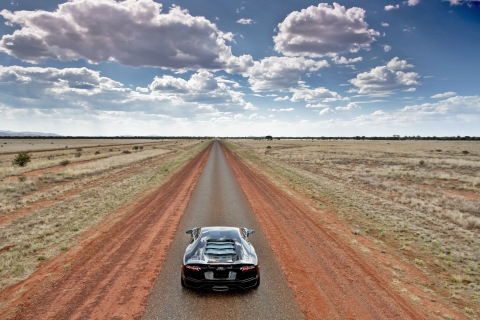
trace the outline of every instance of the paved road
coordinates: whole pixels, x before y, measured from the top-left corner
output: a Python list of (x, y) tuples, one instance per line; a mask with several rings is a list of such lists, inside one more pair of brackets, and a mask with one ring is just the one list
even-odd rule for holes
[[(211, 153), (175, 235), (168, 254), (150, 297), (142, 319), (298, 319), (303, 319), (304, 317), (294, 299), (293, 293), (288, 286), (277, 261), (252, 211), (221, 150), (219, 143), (215, 140)], [(259, 289), (242, 292), (212, 293), (200, 292), (184, 289), (180, 286), (180, 266), (184, 251), (189, 241), (190, 236), (185, 233), (185, 230), (197, 226), (243, 226), (256, 230), (255, 234), (250, 236), (251, 241), (255, 247), (260, 262), (262, 281)]]

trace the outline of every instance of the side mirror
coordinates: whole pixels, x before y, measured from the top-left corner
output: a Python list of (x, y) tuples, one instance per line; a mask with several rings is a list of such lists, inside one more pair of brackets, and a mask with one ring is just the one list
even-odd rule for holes
[(193, 235), (193, 229), (190, 229), (185, 232), (188, 234)]
[(251, 235), (249, 234), (253, 234), (256, 232), (254, 230), (248, 229), (247, 230), (247, 236)]

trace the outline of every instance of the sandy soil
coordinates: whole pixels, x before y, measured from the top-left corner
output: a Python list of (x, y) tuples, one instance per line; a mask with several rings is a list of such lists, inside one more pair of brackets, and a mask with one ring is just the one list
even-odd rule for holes
[[(464, 318), (432, 293), (426, 291), (419, 285), (432, 281), (417, 269), (406, 263), (380, 245), (360, 235), (355, 235), (330, 212), (318, 209), (308, 198), (292, 190), (288, 193), (271, 183), (267, 177), (249, 167), (235, 154), (224, 148), (227, 158), (255, 213), (279, 261), (300, 306), (308, 319), (393, 319)], [(0, 319), (133, 319), (141, 316), (155, 280), (161, 268), (176, 229), (208, 156), (210, 148), (203, 151), (161, 188), (119, 211), (115, 216), (87, 232), (80, 243), (63, 255), (46, 262), (28, 279), (0, 292)], [(392, 281), (392, 273), (402, 271), (404, 281), (400, 285)]]
[(108, 220), (86, 233), (80, 243), (66, 254), (44, 264), (28, 279), (14, 286), (0, 292), (0, 301), (4, 307), (0, 311), (0, 318), (5, 319), (108, 319), (128, 319), (141, 317), (154, 282), (158, 274), (176, 229), (208, 156), (210, 147), (203, 151), (161, 188), (120, 211), (117, 218)]
[[(411, 266), (369, 239), (353, 234), (350, 229), (338, 221), (334, 213), (315, 209), (314, 203), (292, 190), (290, 195), (271, 183), (267, 177), (249, 167), (235, 154), (224, 148), (228, 160), (254, 211), (275, 253), (303, 311), (308, 319), (317, 319), (320, 315), (327, 319), (422, 319), (447, 317), (464, 320), (464, 316), (456, 312), (418, 285), (432, 282), (416, 268)], [(394, 267), (403, 271), (404, 280), (401, 286), (392, 282)]]
[(83, 148), (96, 147), (100, 146), (105, 147), (111, 146), (116, 147), (120, 145), (133, 145), (151, 143), (152, 139), (51, 139), (47, 138), (43, 139), (4, 139), (0, 139), (0, 153), (5, 154), (28, 150), (31, 151), (40, 151), (57, 150), (63, 148), (68, 148), (73, 149), (81, 147)]
[[(31, 212), (74, 196), (83, 191), (81, 188), (74, 188), (52, 199), (41, 199), (31, 204), (27, 207), (15, 210), (15, 212), (6, 214), (0, 214), (0, 225), (5, 224)], [(89, 184), (90, 188), (102, 185), (107, 186), (114, 181), (118, 181), (136, 173), (148, 167), (157, 165), (157, 160), (154, 158), (144, 160), (132, 167), (129, 166), (116, 171), (115, 174), (109, 175), (107, 178), (101, 175), (92, 178)], [(92, 159), (87, 161), (72, 163), (63, 167), (61, 165), (38, 170), (30, 171), (22, 175), (31, 178), (36, 178), (46, 173), (61, 172), (80, 165), (86, 163), (98, 161), (98, 159)], [(37, 193), (42, 193), (51, 188), (51, 185), (46, 184), (40, 186), (36, 191), (29, 194), (29, 196), (33, 196)], [(68, 181), (60, 183), (57, 183), (56, 186), (65, 186), (75, 184), (75, 182)], [(18, 176), (11, 176), (4, 179), (4, 181), (14, 181), (18, 179)], [(174, 150), (166, 153), (164, 154), (174, 153)]]

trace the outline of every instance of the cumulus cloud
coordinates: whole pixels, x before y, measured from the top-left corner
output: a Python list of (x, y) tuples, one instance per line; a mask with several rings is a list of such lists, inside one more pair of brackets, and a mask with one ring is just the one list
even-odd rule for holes
[(298, 84), (301, 76), (304, 72), (311, 72), (319, 70), (321, 68), (329, 66), (328, 61), (317, 61), (300, 57), (268, 57), (260, 61), (256, 61), (253, 67), (249, 68), (247, 72), (243, 74), (249, 77), (249, 82), (253, 91), (286, 90)]
[(245, 110), (254, 110), (255, 106), (243, 100), (243, 93), (235, 91), (225, 84), (216, 80), (210, 72), (200, 71), (193, 75), (187, 80), (170, 76), (157, 77), (147, 88), (138, 87), (134, 90), (125, 88), (123, 84), (106, 77), (102, 77), (99, 72), (83, 68), (68, 68), (64, 69), (16, 66), (8, 67), (0, 67), (0, 100), (7, 106), (14, 108), (63, 109), (65, 108), (87, 110), (113, 110), (130, 112), (139, 111), (154, 114), (177, 115), (191, 118), (198, 114), (212, 111), (230, 111), (241, 112)]
[(468, 6), (477, 5), (477, 6), (480, 5), (480, 0), (444, 0), (442, 1), (446, 1), (450, 2), (450, 5), (458, 5), (467, 4)]
[(341, 97), (338, 93), (334, 92), (322, 87), (313, 89), (308, 88), (292, 89), (293, 95), (291, 99), (292, 102), (304, 101), (309, 102), (327, 102), (325, 103), (336, 101), (343, 100), (347, 99)]
[(384, 50), (385, 52), (389, 52), (392, 48), (392, 47), (388, 45), (384, 45)]
[(457, 93), (455, 92), (444, 92), (446, 93), (438, 94), (431, 96), (431, 98), (436, 99), (441, 99), (451, 97), (457, 95)]
[(335, 110), (340, 111), (348, 111), (356, 109), (361, 109), (361, 107), (357, 105), (358, 104), (351, 102), (353, 103), (348, 103), (347, 106), (343, 107), (340, 106), (335, 108)]
[(237, 19), (237, 23), (247, 25), (255, 23), (256, 22), (251, 19), (242, 18), (238, 20)]
[(381, 35), (376, 31), (368, 28), (368, 24), (364, 20), (365, 14), (365, 10), (355, 7), (348, 9), (336, 3), (331, 6), (325, 3), (321, 3), (317, 6), (311, 6), (299, 12), (295, 11), (289, 14), (283, 22), (278, 25), (278, 34), (273, 37), (275, 45), (275, 50), (288, 56), (301, 56), (320, 57), (331, 54), (350, 52), (356, 52), (363, 48), (368, 49), (373, 41), (375, 41), (375, 36)]
[(349, 64), (361, 61), (363, 60), (363, 57), (360, 57), (348, 59), (344, 57), (343, 56), (339, 58), (338, 56), (334, 56), (332, 60), (333, 60), (335, 64)]
[(328, 106), (324, 104), (320, 103), (316, 104), (308, 104), (307, 103), (306, 108), (327, 108)]
[(384, 93), (399, 90), (406, 90), (420, 85), (418, 73), (412, 72), (407, 72), (401, 71), (411, 67), (412, 69), (413, 65), (409, 64), (404, 60), (400, 60), (396, 56), (384, 66), (381, 66), (374, 68), (368, 72), (358, 74), (356, 78), (349, 80), (349, 82), (359, 88), (358, 93), (362, 94), (373, 93)]
[(408, 6), (415, 6), (415, 5), (419, 4), (420, 0), (408, 0)]
[(401, 60), (397, 57), (394, 57), (392, 60), (387, 63), (387, 67), (392, 70), (394, 71), (403, 70), (414, 67), (413, 65), (409, 64), (408, 64), (406, 60)]
[(384, 27), (388, 27), (389, 25), (389, 23), (383, 22), (380, 24)]
[(395, 9), (399, 9), (399, 5), (398, 4), (396, 5), (389, 5), (385, 6), (385, 11), (390, 11)]
[(440, 116), (443, 117), (448, 116), (463, 115), (474, 114), (478, 115), (480, 111), (480, 96), (457, 96), (433, 103), (427, 103), (419, 105), (407, 106), (398, 112), (407, 113), (412, 116), (421, 117), (436, 117)]
[(269, 108), (268, 111), (271, 112), (291, 112), (296, 110), (293, 108), (285, 108), (279, 109), (273, 108)]
[(232, 33), (223, 33), (212, 23), (203, 17), (195, 17), (175, 5), (168, 13), (162, 13), (162, 5), (151, 0), (127, 0), (123, 1), (105, 0), (73, 0), (59, 5), (57, 11), (49, 12), (41, 10), (11, 12), (3, 9), (0, 13), (9, 25), (17, 25), (21, 27), (12, 34), (4, 35), (0, 43), (0, 50), (19, 59), (33, 63), (43, 62), (50, 58), (65, 61), (85, 59), (93, 63), (105, 61), (116, 61), (122, 64), (136, 67), (145, 65), (176, 69), (228, 69), (238, 73), (253, 64), (252, 58), (248, 56), (234, 57), (225, 41), (232, 41)]
[(289, 96), (285, 96), (282, 98), (283, 97), (278, 97), (273, 100), (277, 102), (280, 101), (286, 101), (290, 99), (290, 98)]
[(323, 115), (331, 113), (335, 113), (335, 111), (330, 108), (326, 108), (322, 110), (319, 113), (319, 115)]

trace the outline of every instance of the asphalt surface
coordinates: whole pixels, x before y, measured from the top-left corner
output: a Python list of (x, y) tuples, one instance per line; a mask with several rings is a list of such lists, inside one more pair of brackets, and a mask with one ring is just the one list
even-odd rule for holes
[[(295, 301), (292, 291), (288, 286), (279, 264), (270, 247), (243, 192), (235, 178), (221, 150), (219, 143), (215, 141), (209, 157), (177, 230), (165, 261), (150, 297), (142, 319), (299, 319), (305, 318)], [(180, 267), (185, 249), (189, 242), (191, 235), (185, 234), (186, 229), (199, 226), (244, 226), (255, 230), (255, 234), (251, 235), (250, 239), (256, 250), (259, 259), (261, 270), (261, 283), (259, 288), (242, 292), (200, 292), (180, 287)]]

